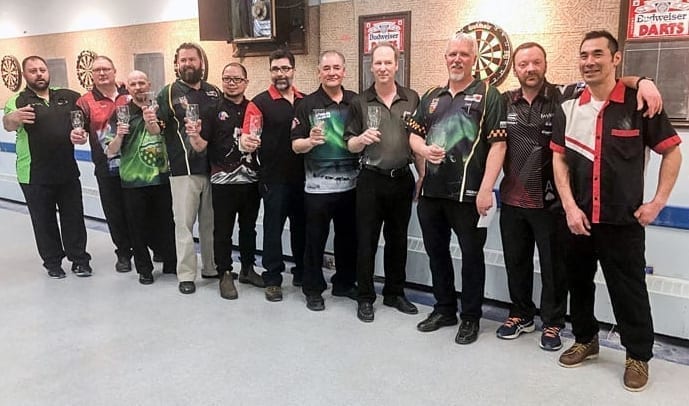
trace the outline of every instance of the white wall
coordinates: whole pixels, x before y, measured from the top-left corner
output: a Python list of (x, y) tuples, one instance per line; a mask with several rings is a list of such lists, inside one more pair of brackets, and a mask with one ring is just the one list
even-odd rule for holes
[(20, 0), (5, 0), (0, 8), (0, 39), (56, 33), (60, 33), (159, 22), (198, 18), (198, 8), (196, 0), (156, 0), (152, 1), (130, 0), (100, 1), (78, 0), (39, 0), (27, 3)]

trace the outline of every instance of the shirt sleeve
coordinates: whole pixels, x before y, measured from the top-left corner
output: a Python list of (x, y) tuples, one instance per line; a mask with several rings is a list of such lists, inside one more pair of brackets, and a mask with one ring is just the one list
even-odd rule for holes
[(361, 101), (364, 96), (358, 94), (352, 101), (349, 108), (348, 117), (345, 125), (345, 129), (343, 137), (346, 143), (351, 137), (357, 136), (363, 132), (363, 115), (361, 105)]
[(253, 117), (257, 117), (262, 126), (263, 116), (261, 111), (255, 103), (252, 100), (248, 105), (245, 113), (242, 131), (243, 134), (250, 134), (250, 124)]
[(666, 150), (681, 143), (681, 139), (672, 125), (664, 110), (660, 113), (651, 118), (643, 118), (644, 126), (644, 143), (653, 149), (656, 153), (661, 154)]
[(309, 136), (311, 125), (307, 103), (302, 102), (298, 104), (295, 112), (295, 116), (292, 127), (291, 132), (291, 140), (310, 137)]
[(489, 86), (486, 93), (486, 109), (484, 115), (483, 131), (485, 135), (486, 139), (489, 143), (498, 142), (504, 142), (507, 140), (507, 136), (505, 114), (506, 107), (505, 104), (505, 100), (500, 94), (496, 88)]
[(550, 145), (550, 149), (554, 152), (562, 154), (566, 153), (565, 152), (565, 139), (566, 117), (564, 113), (563, 109), (561, 105), (557, 105), (554, 111), (552, 130), (552, 135)]
[(421, 98), (413, 114), (407, 121), (406, 125), (408, 133), (413, 133), (425, 139), (427, 135), (428, 127), (427, 118), (427, 114), (429, 104), (429, 100), (433, 98), (432, 93), (437, 87), (433, 87), (428, 89)]

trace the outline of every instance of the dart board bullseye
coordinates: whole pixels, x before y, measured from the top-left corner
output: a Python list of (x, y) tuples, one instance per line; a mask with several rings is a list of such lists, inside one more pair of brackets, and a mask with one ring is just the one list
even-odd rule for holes
[(466, 33), (475, 35), (478, 47), (477, 60), (474, 69), (474, 77), (483, 80), (488, 80), (491, 85), (499, 85), (504, 79), (509, 71), (512, 55), (512, 48), (511, 43), (505, 31), (499, 27), (491, 23), (483, 21), (478, 21), (469, 24), (461, 28), (458, 32)]

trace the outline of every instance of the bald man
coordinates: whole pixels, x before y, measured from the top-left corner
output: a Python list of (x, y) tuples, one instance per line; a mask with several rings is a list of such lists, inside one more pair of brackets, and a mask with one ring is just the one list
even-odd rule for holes
[(106, 136), (107, 144), (106, 153), (108, 157), (120, 156), (120, 176), (125, 208), (127, 213), (127, 221), (130, 232), (135, 266), (139, 276), (139, 283), (147, 285), (153, 283), (153, 265), (148, 248), (148, 242), (163, 259), (163, 273), (176, 273), (176, 258), (171, 194), (169, 180), (169, 168), (166, 147), (156, 115), (156, 107), (152, 102), (151, 84), (145, 73), (135, 70), (128, 75), (126, 85), (131, 98), (129, 104), (130, 118), (128, 123), (118, 123), (116, 117), (112, 118), (110, 124), (111, 132)]

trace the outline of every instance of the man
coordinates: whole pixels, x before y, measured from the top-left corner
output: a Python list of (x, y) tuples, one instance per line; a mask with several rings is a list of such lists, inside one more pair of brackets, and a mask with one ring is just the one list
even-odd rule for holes
[(503, 112), (503, 105), (498, 90), (472, 77), (471, 73), (477, 57), (476, 37), (458, 32), (449, 41), (446, 49), (445, 60), (449, 76), (447, 86), (429, 89), (424, 96), (409, 125), (412, 132), (410, 139), (412, 149), (427, 161), (421, 195), (417, 209), (425, 247), (429, 257), (432, 276), (433, 292), (437, 302), (432, 313), (416, 327), (423, 332), (435, 331), (441, 327), (457, 324), (457, 305), (452, 260), (449, 247), (451, 229), (457, 234), (462, 254), (461, 324), (455, 339), (457, 344), (470, 344), (478, 339), (485, 280), (485, 266), (483, 249), (486, 238), (486, 228), (479, 228), (477, 224), (480, 216), (484, 216), (493, 204), (493, 187), (502, 165), (506, 148), (505, 131), (500, 122)]
[(120, 165), (119, 172), (122, 184), (122, 191), (132, 243), (135, 264), (141, 284), (148, 285), (153, 283), (153, 265), (148, 247), (148, 242), (163, 259), (163, 273), (175, 273), (176, 263), (172, 201), (169, 183), (169, 167), (165, 145), (165, 141), (160, 134), (160, 127), (157, 121), (155, 108), (150, 105), (150, 81), (145, 73), (135, 70), (128, 75), (126, 84), (127, 90), (133, 99), (128, 104), (130, 115), (128, 123), (119, 123), (117, 117), (112, 117), (109, 127), (116, 130), (105, 135), (107, 147), (105, 152), (108, 158), (120, 157)]
[(339, 51), (329, 50), (320, 54), (318, 68), (320, 85), (317, 91), (305, 97), (296, 110), (295, 126), (292, 130), (292, 148), (296, 154), (304, 154), (305, 175), (306, 241), (304, 265), (303, 286), (307, 308), (314, 311), (325, 310), (322, 293), (327, 287), (322, 268), (324, 252), (332, 220), (334, 227), (334, 248), (336, 272), (331, 280), (333, 296), (344, 296), (356, 300), (356, 219), (355, 214), (356, 194), (355, 190), (358, 171), (358, 157), (349, 152), (343, 140), (344, 125), (346, 121), (351, 101), (356, 94), (343, 88), (342, 83), (345, 76), (345, 58)]
[(219, 285), (221, 298), (236, 299), (238, 294), (234, 284), (232, 270), (232, 237), (236, 217), (239, 224), (239, 244), (241, 267), (239, 278), (239, 283), (249, 283), (258, 287), (264, 287), (262, 278), (254, 270), (256, 243), (256, 222), (260, 205), (260, 198), (258, 186), (259, 168), (256, 153), (249, 154), (241, 152), (238, 144), (246, 108), (249, 103), (244, 94), (248, 84), (247, 72), (244, 66), (234, 61), (224, 67), (221, 75), (223, 95), (218, 104), (211, 124), (212, 129), (208, 143), (208, 153), (211, 166), (211, 180), (214, 215), (214, 251), (217, 270), (221, 277)]
[(246, 111), (240, 143), (242, 150), (253, 153), (258, 147), (258, 159), (261, 167), (259, 187), (264, 206), (263, 229), (263, 266), (265, 270), (262, 275), (265, 286), (265, 296), (268, 301), (275, 302), (282, 300), (282, 272), (285, 268), (282, 247), (282, 233), (286, 219), (289, 217), (292, 254), (296, 265), (293, 271), (293, 284), (300, 287), (302, 282), (305, 236), (304, 201), (304, 170), (302, 156), (295, 154), (291, 147), (290, 132), (296, 107), (304, 96), (293, 85), (295, 66), (294, 56), (290, 51), (280, 48), (269, 55), (270, 74), (272, 83), (269, 88), (255, 97), (249, 104)]
[[(202, 121), (211, 122), (221, 92), (214, 86), (202, 80), (204, 67), (203, 52), (200, 46), (192, 43), (182, 43), (177, 49), (175, 55), (175, 63), (179, 79), (165, 86), (158, 95), (157, 102), (160, 107), (157, 115), (163, 123), (163, 131), (170, 164), (170, 185), (172, 194), (177, 260), (177, 275), (179, 282), (179, 291), (184, 294), (193, 294), (196, 289), (197, 259), (193, 234), (193, 227), (198, 217), (202, 265), (202, 277), (217, 277), (214, 262), (212, 235), (213, 229), (213, 214), (209, 173), (209, 165), (206, 150), (199, 152), (193, 149), (184, 124), (188, 105), (199, 105), (199, 116)], [(207, 128), (202, 135), (204, 139), (209, 139)]]
[[(59, 279), (66, 276), (61, 264), (65, 254), (72, 263), (72, 270), (77, 276), (88, 277), (93, 273), (89, 263), (91, 256), (85, 251), (87, 236), (84, 222), (80, 175), (74, 156), (74, 147), (70, 139), (71, 122), (70, 111), (77, 110), (76, 103), (79, 96), (76, 92), (66, 89), (49, 88), (50, 74), (45, 60), (38, 56), (29, 56), (22, 61), (22, 74), (27, 84), (26, 89), (8, 100), (4, 108), (3, 124), (5, 131), (17, 131), (16, 153), (17, 159), (17, 177), (28, 207), (38, 250), (49, 277)], [(56, 207), (59, 214), (60, 226), (57, 219)]]
[[(375, 266), (375, 257), (382, 226), (385, 241), (384, 265), (385, 283), (383, 290), (384, 305), (393, 307), (406, 314), (418, 314), (418, 309), (405, 297), (404, 286), (406, 278), (407, 232), (414, 192), (414, 179), (409, 167), (412, 157), (403, 119), (416, 109), (419, 99), (417, 92), (395, 83), (395, 74), (398, 69), (399, 51), (391, 44), (383, 42), (373, 48), (371, 69), (374, 79), (373, 85), (355, 98), (351, 104), (351, 110), (346, 127), (344, 138), (350, 151), (361, 154), (362, 169), (357, 182), (356, 205), (358, 251), (357, 264), (358, 303), (357, 316), (361, 321), (370, 322), (374, 320), (373, 304), (376, 298), (373, 281)], [(368, 110), (381, 112), (380, 123), (375, 123), (368, 119)]]
[[(615, 79), (615, 71), (622, 58), (616, 40), (608, 31), (593, 31), (586, 34), (580, 46), (579, 68), (587, 87), (579, 97), (564, 102), (556, 117), (551, 145), (556, 185), (565, 211), (567, 224), (565, 258), (570, 295), (570, 310), (575, 343), (559, 357), (559, 364), (565, 367), (580, 366), (585, 360), (597, 357), (599, 350), (597, 321), (594, 315), (595, 286), (593, 280), (600, 261), (627, 358), (623, 380), (625, 388), (631, 391), (642, 391), (648, 383), (648, 362), (652, 356), (654, 336), (649, 299), (645, 281), (645, 226), (652, 222), (666, 203), (676, 180), (681, 162), (681, 155), (678, 145), (681, 141), (664, 112), (652, 118), (645, 117), (636, 108), (636, 93)], [(646, 147), (662, 155), (656, 193), (651, 201), (643, 203)]]
[(94, 84), (93, 89), (80, 97), (76, 104), (85, 112), (86, 125), (92, 160), (95, 167), (95, 173), (102, 207), (111, 237), (116, 249), (117, 260), (115, 266), (116, 272), (127, 272), (131, 271), (132, 246), (127, 224), (117, 159), (108, 160), (104, 152), (105, 144), (105, 135), (110, 131), (109, 122), (115, 111), (117, 106), (128, 104), (128, 96), (126, 90), (118, 88), (116, 81), (116, 70), (111, 58), (101, 55), (94, 59), (92, 69)]
[[(540, 345), (543, 350), (554, 351), (561, 348), (560, 332), (563, 327), (567, 305), (566, 300), (567, 296), (563, 256), (559, 247), (556, 230), (557, 219), (561, 217), (559, 202), (555, 188), (552, 169), (552, 154), (549, 148), (552, 132), (553, 116), (563, 98), (571, 97), (571, 93), (583, 90), (581, 86), (570, 86), (559, 88), (547, 82), (545, 76), (547, 69), (546, 52), (538, 43), (528, 42), (518, 46), (513, 52), (514, 72), (520, 84), (520, 88), (503, 93), (506, 104), (507, 150), (504, 165), (504, 175), (500, 188), (501, 206), (500, 227), (511, 302), (509, 317), (496, 332), (498, 338), (515, 339), (522, 333), (532, 332), (535, 328), (533, 319), (537, 309), (532, 299), (533, 291), (533, 265), (534, 243), (538, 248), (542, 287), (540, 305), (540, 316), (543, 324)], [(657, 93), (652, 81), (642, 81), (647, 97), (650, 106), (655, 106)], [(629, 87), (635, 86), (639, 77), (622, 78)]]

